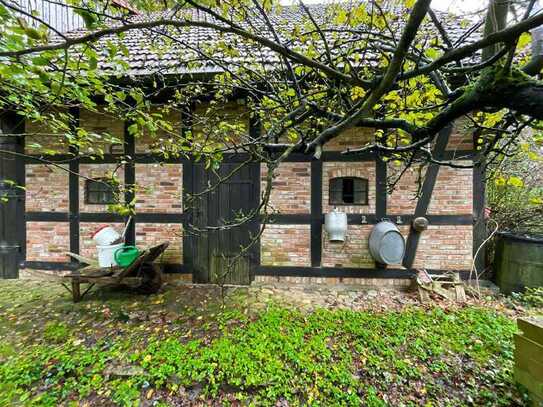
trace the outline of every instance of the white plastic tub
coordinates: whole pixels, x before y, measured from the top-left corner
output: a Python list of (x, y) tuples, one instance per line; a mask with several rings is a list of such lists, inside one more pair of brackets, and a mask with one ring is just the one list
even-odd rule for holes
[(111, 245), (114, 241), (118, 240), (121, 236), (116, 230), (109, 226), (105, 225), (94, 232), (92, 236), (98, 246), (106, 246)]
[(121, 244), (102, 246), (97, 246), (98, 258), (98, 262), (100, 267), (108, 267), (117, 266), (114, 255), (116, 251), (124, 246), (124, 243), (119, 243)]

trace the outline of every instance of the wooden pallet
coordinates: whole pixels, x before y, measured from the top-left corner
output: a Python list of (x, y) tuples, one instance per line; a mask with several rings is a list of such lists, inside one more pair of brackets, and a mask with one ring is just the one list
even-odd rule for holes
[(430, 294), (434, 293), (448, 300), (462, 302), (466, 302), (466, 296), (463, 283), (458, 272), (451, 272), (441, 275), (429, 274), (424, 270), (419, 270), (417, 274), (416, 281), (420, 300), (424, 303), (430, 301)]

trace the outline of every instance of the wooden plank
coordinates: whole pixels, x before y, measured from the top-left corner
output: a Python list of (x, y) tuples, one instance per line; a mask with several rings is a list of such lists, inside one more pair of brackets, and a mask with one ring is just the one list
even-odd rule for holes
[[(533, 341), (521, 335), (514, 335), (515, 351), (515, 355), (520, 354), (524, 354), (529, 355), (530, 360), (543, 364), (543, 345)], [(543, 377), (540, 378), (540, 380), (543, 381)]]
[(519, 329), (523, 334), (523, 336), (533, 341), (543, 345), (543, 317), (539, 316), (540, 317), (535, 316), (533, 317), (529, 317), (521, 318), (517, 319), (517, 325)]
[[(514, 370), (514, 376), (516, 381), (526, 387), (532, 395), (534, 395), (540, 399), (543, 399), (543, 383), (537, 380), (528, 372), (522, 369), (515, 367)], [(540, 406), (540, 404), (535, 404), (534, 402), (533, 406)]]
[[(60, 278), (63, 280), (68, 281), (71, 283), (74, 278), (76, 278), (79, 283), (87, 283), (99, 285), (118, 285), (119, 283), (116, 276), (88, 277), (83, 276), (79, 277), (72, 277), (65, 276)], [(126, 277), (122, 280), (121, 284), (132, 285), (136, 285), (141, 284), (143, 279), (140, 277)]]

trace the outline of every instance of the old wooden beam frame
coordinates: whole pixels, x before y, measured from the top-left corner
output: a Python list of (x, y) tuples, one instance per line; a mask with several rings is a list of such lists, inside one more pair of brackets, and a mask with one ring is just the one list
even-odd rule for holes
[[(193, 250), (194, 238), (189, 231), (189, 226), (193, 221), (193, 210), (187, 206), (187, 197), (194, 192), (194, 162), (191, 160), (185, 160), (181, 162), (183, 166), (182, 173), (182, 197), (183, 215), (182, 219), (183, 229), (182, 241), (183, 255), (183, 266), (192, 273), (194, 263), (193, 258)], [(181, 135), (184, 139), (192, 129), (192, 113), (195, 108), (194, 102), (183, 107), (180, 117), (181, 125)]]
[[(80, 236), (79, 213), (79, 203), (80, 199), (79, 188), (79, 178), (80, 164), (78, 159), (71, 159), (69, 162), (69, 170), (70, 172), (68, 177), (69, 201), (69, 251), (78, 254), (80, 253)], [(78, 107), (71, 107), (69, 112), (71, 118), (70, 125), (71, 132), (76, 132), (80, 124), (79, 121), (80, 111)], [(74, 156), (78, 156), (79, 152), (76, 146), (70, 146), (70, 153)]]
[[(189, 212), (183, 213), (137, 213), (134, 219), (138, 222), (147, 223), (157, 223), (162, 224), (166, 223), (183, 224), (190, 219)], [(460, 214), (458, 215), (427, 215), (430, 225), (469, 225), (473, 224), (473, 214)], [(271, 215), (269, 224), (284, 225), (310, 225), (312, 222), (312, 214), (275, 214)], [(26, 212), (25, 219), (28, 222), (69, 222), (69, 213), (63, 212)], [(89, 213), (87, 212), (80, 212), (79, 217), (80, 223), (89, 222), (124, 222), (124, 217), (118, 214), (106, 212)], [(377, 223), (382, 219), (373, 214), (347, 214), (348, 222), (349, 225), (360, 225), (368, 224), (372, 225)], [(388, 214), (389, 219), (399, 225), (408, 224), (414, 219), (414, 214)], [(324, 222), (324, 213), (320, 219), (322, 225)], [(187, 179), (190, 172), (190, 167), (187, 168)]]
[[(473, 256), (477, 272), (480, 273), (485, 269), (486, 252), (485, 247), (481, 247), (478, 253), (477, 251), (484, 241), (487, 235), (485, 217), (485, 169), (484, 164), (476, 166), (473, 170), (473, 241)], [(477, 257), (475, 258), (475, 253), (477, 253)]]
[(310, 206), (311, 210), (310, 219), (310, 255), (312, 267), (320, 267), (322, 255), (322, 228), (323, 222), (322, 195), (323, 173), (323, 162), (319, 160), (313, 160), (311, 163), (311, 199)]
[[(129, 128), (132, 122), (126, 120), (124, 124), (124, 152), (126, 157), (128, 158), (124, 166), (125, 190), (125, 204), (132, 205), (135, 197), (134, 187), (136, 183), (135, 164), (134, 160), (136, 151), (135, 146), (135, 141), (134, 136), (130, 133)], [(136, 237), (136, 225), (137, 219), (133, 219), (128, 226), (125, 237), (125, 242), (129, 245), (135, 245)]]
[[(192, 160), (184, 156), (163, 158), (160, 154), (152, 153), (135, 153), (133, 156), (133, 161), (138, 164), (153, 164), (160, 163), (183, 164), (190, 162)], [(374, 161), (376, 156), (372, 153), (367, 153), (359, 155), (347, 155), (343, 154), (339, 151), (326, 151), (322, 153), (321, 160), (327, 162), (361, 162)], [(60, 163), (65, 163), (72, 159), (73, 155), (68, 154), (48, 155), (34, 155), (26, 156), (25, 161), (28, 165), (37, 164), (43, 164), (43, 160), (47, 160)], [(434, 158), (444, 160), (473, 160), (477, 155), (475, 151), (471, 150), (448, 150)], [(97, 164), (118, 163), (122, 156), (117, 154), (104, 154), (104, 157), (95, 157), (81, 156), (79, 160), (81, 164)], [(293, 153), (285, 159), (285, 162), (310, 162), (315, 159), (311, 155), (300, 153)], [(241, 162), (247, 160), (247, 154), (243, 153), (224, 153), (224, 161), (233, 162)]]
[[(411, 278), (415, 275), (415, 271), (396, 268), (385, 269), (373, 268), (353, 268), (331, 267), (279, 266), (261, 266), (256, 267), (255, 274), (259, 276), (286, 277), (301, 277), (346, 278), (375, 278), (379, 279), (398, 278)], [(79, 265), (67, 262), (51, 262), (27, 261), (22, 264), (23, 268), (56, 271), (74, 271)], [(170, 274), (190, 274), (191, 270), (187, 265), (173, 264), (163, 264), (164, 272)], [(449, 270), (435, 269), (428, 269), (429, 274), (444, 274), (450, 272)], [(469, 270), (453, 270), (459, 272), (462, 279), (467, 279), (469, 276)]]
[[(261, 163), (249, 164), (253, 166), (253, 172), (251, 178), (255, 180), (253, 195), (257, 205), (260, 205), (261, 195)], [(253, 259), (250, 270), (250, 278), (252, 282), (255, 276), (256, 268), (261, 265), (261, 240), (260, 235), (251, 250)], [(255, 116), (250, 118), (249, 123), (249, 134), (252, 139), (257, 139), (260, 135), (262, 131), (262, 126), (259, 117)], [(260, 217), (255, 220), (255, 221), (251, 228), (252, 236), (257, 236), (261, 230), (262, 226)]]
[[(426, 216), (433, 192), (439, 171), (440, 166), (436, 164), (429, 164), (426, 172), (421, 191), (421, 194), (417, 202), (414, 214), (414, 217)], [(420, 237), (420, 232), (418, 232), (411, 226), (406, 243), (406, 251), (402, 265), (410, 270), (413, 266)], [(450, 125), (440, 131), (432, 151), (434, 157), (440, 156), (445, 152), (453, 127)]]
[(379, 221), (387, 216), (387, 163), (378, 157), (375, 161), (376, 171), (375, 186), (376, 190), (375, 216)]

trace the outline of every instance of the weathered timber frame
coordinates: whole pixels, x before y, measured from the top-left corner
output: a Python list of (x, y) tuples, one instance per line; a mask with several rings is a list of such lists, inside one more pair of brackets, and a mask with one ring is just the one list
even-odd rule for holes
[[(311, 267), (263, 266), (260, 262), (260, 243), (257, 252), (254, 275), (271, 276), (385, 278), (408, 278), (414, 273), (410, 270), (398, 269), (321, 267), (323, 226), (324, 220), (322, 201), (323, 162), (374, 162), (376, 170), (375, 186), (376, 190), (376, 206), (375, 213), (359, 214), (348, 214), (348, 224), (353, 225), (360, 225), (364, 219), (366, 224), (375, 224), (387, 216), (387, 196), (386, 192), (387, 164), (379, 157), (371, 154), (345, 155), (335, 151), (324, 151), (319, 161), (309, 155), (294, 153), (287, 158), (285, 162), (309, 162), (311, 167), (311, 191), (310, 214), (279, 214), (272, 216), (273, 224), (284, 225), (310, 225), (310, 245)], [(77, 174), (69, 174), (69, 213), (49, 212), (25, 212), (24, 222), (70, 222), (70, 252), (79, 253), (79, 222), (125, 222), (125, 218), (117, 214), (80, 212), (79, 207), (79, 180), (78, 173), (80, 164), (94, 164), (117, 163), (118, 155), (107, 154), (101, 159), (92, 159), (85, 157), (75, 159), (69, 155), (60, 155), (44, 157), (53, 161), (69, 159), (70, 170)], [(449, 215), (426, 215), (431, 225), (474, 225), (473, 238), (474, 252), (484, 237), (484, 222), (474, 222), (481, 219), (484, 209), (484, 175), (481, 168), (475, 167), (473, 177), (473, 214)], [(152, 164), (158, 162), (183, 164), (183, 189), (189, 193), (195, 189), (192, 183), (193, 161), (186, 158), (173, 158), (163, 159), (160, 155), (135, 153), (135, 141), (128, 131), (129, 123), (125, 123), (124, 151), (126, 155), (133, 158), (125, 166), (125, 184), (130, 185), (136, 183), (135, 164)], [(140, 213), (135, 216), (127, 234), (127, 241), (132, 245), (135, 241), (135, 226), (138, 222), (153, 223), (176, 223), (188, 226), (191, 217), (185, 212), (181, 214), (163, 213)], [(26, 227), (18, 235), (22, 253), (20, 267), (50, 270), (71, 270), (77, 267), (77, 263), (67, 262), (26, 261)], [(165, 272), (184, 273), (192, 273), (192, 238), (183, 233), (183, 264), (165, 264)], [(474, 157), (474, 151), (444, 151), (435, 155), (436, 159), (449, 160), (455, 157)], [(21, 161), (22, 174), (17, 175), (24, 180), (25, 166), (44, 163), (35, 157), (30, 156)], [(410, 224), (416, 214), (394, 215), (392, 221), (403, 224)], [(238, 162), (245, 159), (241, 154), (225, 154), (224, 162)], [(130, 202), (134, 197), (133, 191), (126, 191), (125, 202)], [(258, 123), (250, 121), (250, 131), (256, 133), (258, 129)], [(76, 119), (72, 125), (77, 125), (79, 114), (78, 109), (73, 109), (72, 113)], [(186, 131), (191, 126), (181, 119), (184, 126), (181, 131)], [(429, 270), (434, 273), (440, 273), (444, 270)], [(477, 261), (482, 261), (483, 257), (481, 252)], [(469, 271), (463, 270), (462, 275), (467, 276)]]

